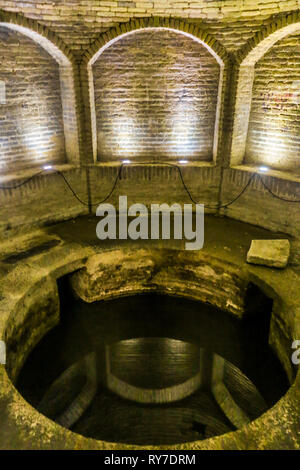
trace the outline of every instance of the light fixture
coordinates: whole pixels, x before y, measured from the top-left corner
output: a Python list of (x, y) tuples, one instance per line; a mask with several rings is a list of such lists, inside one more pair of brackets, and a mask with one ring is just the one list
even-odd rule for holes
[(259, 166), (259, 171), (265, 172), (269, 171), (269, 168), (265, 166), (261, 166), (260, 168)]
[(181, 164), (185, 164), (189, 162), (186, 160), (179, 160), (180, 161), (177, 163)]
[(43, 168), (45, 170), (49, 170), (53, 168), (51, 165), (44, 165)]
[(123, 160), (122, 163), (124, 164), (128, 164), (132, 162), (129, 160)]

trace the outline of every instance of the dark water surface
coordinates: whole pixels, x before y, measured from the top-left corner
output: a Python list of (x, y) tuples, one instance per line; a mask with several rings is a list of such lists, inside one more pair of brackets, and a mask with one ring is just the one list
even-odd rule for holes
[[(170, 387), (183, 382), (193, 376), (199, 368), (199, 356), (201, 351), (224, 358), (229, 365), (228, 386), (232, 387), (233, 398), (247, 411), (250, 418), (254, 419), (265, 410), (254, 406), (255, 396), (245, 392), (243, 383), (239, 383), (241, 371), (253, 386), (268, 408), (278, 401), (288, 388), (286, 376), (278, 360), (268, 346), (268, 335), (271, 305), (265, 303), (256, 313), (241, 321), (211, 306), (195, 301), (155, 294), (147, 294), (88, 304), (73, 297), (69, 290), (67, 280), (63, 279), (59, 284), (61, 304), (61, 323), (47, 334), (31, 353), (20, 374), (17, 387), (27, 401), (36, 407), (52, 384), (61, 374), (88, 354), (94, 352), (97, 357), (98, 389), (92, 403), (78, 421), (73, 425), (72, 430), (87, 436), (109, 441), (142, 444), (167, 444), (202, 439), (236, 429), (234, 425), (217, 404), (209, 387), (202, 387), (187, 397), (173, 403), (153, 404), (139, 403), (122, 398), (105, 386), (105, 351), (109, 346), (111, 370), (124, 382), (145, 389)], [(62, 402), (68, 391), (70, 400), (75, 398), (83, 384), (83, 379), (79, 377), (75, 385), (67, 384), (61, 392)]]

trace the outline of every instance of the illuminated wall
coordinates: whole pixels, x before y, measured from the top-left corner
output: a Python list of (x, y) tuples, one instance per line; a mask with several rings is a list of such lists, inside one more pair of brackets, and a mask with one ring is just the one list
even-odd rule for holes
[(5, 84), (6, 97), (0, 101), (0, 172), (9, 172), (49, 162), (54, 163), (65, 161), (65, 144), (62, 115), (59, 72), (58, 64), (46, 51), (31, 40), (19, 33), (0, 26), (0, 81)]
[(280, 169), (289, 169), (293, 170), (300, 169), (300, 34), (287, 37), (275, 44), (269, 52), (256, 64), (252, 103), (248, 133), (245, 162), (250, 164), (263, 163), (273, 168)]
[(176, 160), (182, 158), (190, 160), (211, 161), (213, 154), (213, 147), (220, 68), (214, 57), (198, 42), (182, 34), (167, 30), (156, 29), (137, 31), (121, 38), (103, 52), (93, 66), (94, 88), (96, 115), (98, 161), (120, 160), (125, 157), (134, 160), (160, 160), (165, 159)]

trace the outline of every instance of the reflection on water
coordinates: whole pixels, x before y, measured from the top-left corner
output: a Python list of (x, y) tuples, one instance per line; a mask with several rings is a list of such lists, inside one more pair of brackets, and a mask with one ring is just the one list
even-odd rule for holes
[(18, 388), (27, 400), (47, 416), (74, 431), (87, 436), (110, 441), (142, 444), (169, 444), (202, 439), (234, 430), (256, 418), (283, 395), (288, 385), (280, 365), (268, 347), (269, 315), (254, 316), (242, 322), (215, 308), (195, 301), (154, 294), (143, 295), (87, 304), (67, 294), (67, 285), (61, 285), (61, 323), (44, 338), (29, 357), (19, 377)]

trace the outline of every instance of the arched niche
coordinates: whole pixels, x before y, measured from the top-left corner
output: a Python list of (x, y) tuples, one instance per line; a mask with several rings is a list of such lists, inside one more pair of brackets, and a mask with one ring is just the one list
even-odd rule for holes
[(81, 72), (86, 110), (86, 118), (92, 116), (86, 131), (92, 145), (94, 161), (116, 161), (129, 158), (133, 161), (179, 160), (184, 159), (193, 161), (216, 162), (219, 149), (219, 132), (224, 89), (223, 83), (226, 60), (226, 53), (218, 43), (206, 33), (182, 24), (167, 24), (164, 19), (157, 19), (157, 27), (150, 21), (133, 22), (104, 34), (86, 53), (81, 68)]
[(266, 27), (253, 38), (239, 54), (239, 66), (237, 64), (236, 91), (230, 161), (232, 167), (266, 165), (272, 169), (279, 170), (294, 170), (300, 167), (300, 160), (297, 164), (296, 155), (299, 151), (297, 129), (300, 124), (300, 116), (299, 99), (300, 81), (297, 86), (296, 74), (300, 72), (300, 45), (298, 47), (300, 30), (300, 18), (289, 15)]
[[(42, 165), (46, 163), (77, 163), (79, 159), (79, 148), (75, 90), (72, 61), (71, 55), (60, 40), (52, 33), (32, 20), (28, 20), (19, 15), (0, 12), (0, 30), (4, 36), (14, 44), (20, 44), (18, 55), (10, 58), (21, 65), (13, 65), (11, 75), (6, 63), (2, 63), (3, 71), (1, 79), (5, 84), (5, 101), (1, 106), (4, 117), (4, 124), (11, 120), (10, 127), (2, 126), (2, 136), (4, 149), (8, 158), (1, 169), (2, 173), (10, 173), (27, 168)], [(31, 60), (34, 67), (32, 74), (28, 73), (31, 64)], [(22, 86), (22, 73), (24, 77), (24, 86)], [(7, 51), (10, 51), (9, 43)]]

